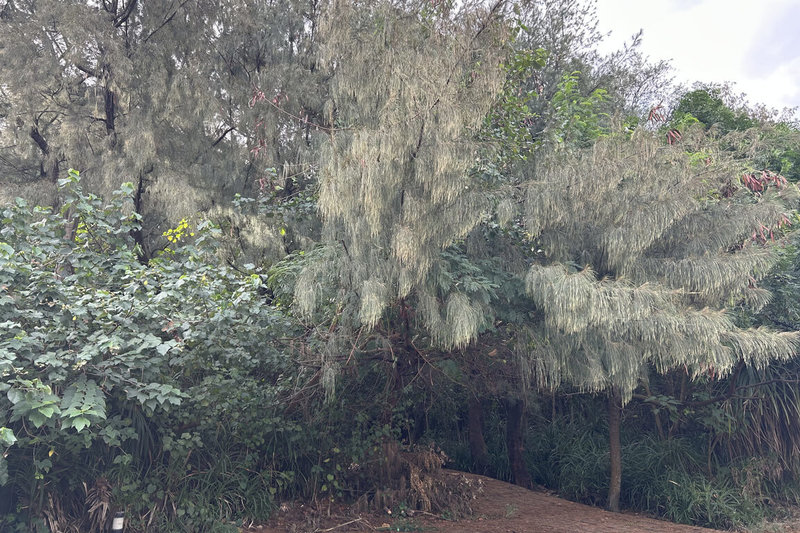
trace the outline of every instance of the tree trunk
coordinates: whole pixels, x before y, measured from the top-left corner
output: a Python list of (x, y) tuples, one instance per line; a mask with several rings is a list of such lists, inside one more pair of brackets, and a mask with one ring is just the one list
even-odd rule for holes
[(137, 181), (136, 188), (132, 199), (134, 204), (134, 212), (140, 217), (139, 224), (137, 229), (131, 230), (130, 235), (133, 239), (137, 247), (136, 251), (138, 259), (144, 265), (148, 264), (150, 258), (144, 236), (143, 229), (144, 220), (142, 212), (144, 199), (143, 197), (145, 189), (145, 180), (144, 173), (140, 173)]
[(471, 395), (468, 404), (468, 433), (470, 450), (473, 463), (473, 468), (476, 473), (484, 475), (489, 475), (489, 459), (487, 446), (484, 439), (483, 432), (483, 411), (480, 399)]
[(508, 399), (506, 402), (507, 416), (507, 444), (509, 461), (513, 482), (518, 485), (530, 488), (532, 484), (531, 479), (526, 467), (524, 459), (524, 438), (526, 426), (526, 413), (524, 400), (519, 399)]
[[(659, 410), (655, 405), (651, 404), (650, 408), (653, 415), (654, 421), (655, 426), (660, 440), (666, 440), (666, 435), (664, 431), (663, 426), (660, 415)], [(652, 397), (653, 395), (647, 383), (644, 383), (645, 392), (648, 397)]]
[(621, 486), (622, 464), (620, 436), (621, 400), (618, 388), (612, 386), (608, 394), (608, 416), (609, 438), (610, 466), (610, 475), (607, 506), (607, 510), (615, 512), (619, 512)]

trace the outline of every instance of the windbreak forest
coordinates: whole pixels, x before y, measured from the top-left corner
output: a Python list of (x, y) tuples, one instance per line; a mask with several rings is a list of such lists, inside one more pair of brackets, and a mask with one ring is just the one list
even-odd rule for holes
[(795, 116), (752, 104), (725, 85), (673, 85), (669, 64), (642, 56), (637, 35), (620, 51), (602, 55), (593, 2), (568, 0), (274, 0), (268, 1), (8, 0), (0, 12), (0, 531), (108, 531), (115, 513), (124, 512), (127, 531), (230, 531), (266, 520), (284, 501), (301, 500), (317, 506), (346, 503), (363, 510), (412, 509), (452, 518), (468, 515), (475, 487), (442, 477), (442, 467), (479, 473), (616, 511), (630, 509), (682, 523), (722, 528), (745, 527), (782, 514), (800, 503), (800, 264), (797, 253), (800, 129)]

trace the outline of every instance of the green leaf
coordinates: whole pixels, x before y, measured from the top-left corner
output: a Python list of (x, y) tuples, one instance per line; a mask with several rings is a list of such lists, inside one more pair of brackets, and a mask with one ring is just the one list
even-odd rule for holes
[(79, 432), (85, 428), (85, 427), (89, 426), (90, 422), (87, 418), (83, 417), (77, 417), (71, 421), (71, 425)]
[(164, 356), (171, 349), (172, 345), (169, 343), (163, 343), (157, 346), (156, 345), (156, 350), (160, 355)]
[(46, 423), (48, 419), (40, 414), (39, 412), (35, 411), (31, 411), (27, 416), (37, 429), (41, 427)]
[(10, 428), (4, 427), (0, 427), (0, 445), (7, 447), (9, 447), (15, 443), (17, 439), (13, 432)]
[(14, 405), (18, 404), (24, 397), (23, 392), (16, 388), (12, 388), (8, 390), (7, 395), (8, 400)]
[(44, 406), (46, 407), (42, 407), (37, 410), (41, 415), (47, 418), (52, 418), (56, 410), (57, 409), (53, 406)]

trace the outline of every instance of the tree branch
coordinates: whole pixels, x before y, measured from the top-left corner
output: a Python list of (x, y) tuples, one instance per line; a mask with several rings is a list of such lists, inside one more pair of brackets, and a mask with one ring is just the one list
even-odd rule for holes
[[(114, 25), (115, 28), (118, 28), (127, 21), (132, 14), (139, 0), (130, 0), (125, 6), (123, 12), (119, 16), (115, 18)], [(116, 8), (116, 4), (114, 7)]]
[(212, 145), (212, 147), (214, 147), (222, 141), (230, 132), (235, 130), (236, 128), (232, 126), (231, 126), (224, 131)]
[[(761, 382), (736, 386), (735, 382), (744, 367), (744, 363), (740, 361), (734, 373), (730, 378), (728, 390), (723, 394), (704, 400), (691, 402), (678, 400), (677, 405), (694, 408), (698, 408), (725, 401), (734, 398), (738, 398), (737, 393), (744, 390), (757, 388), (775, 383), (794, 384), (800, 384), (800, 379), (785, 379), (779, 378), (767, 380)], [(658, 405), (662, 405), (651, 396), (640, 394), (633, 394), (632, 397), (647, 403)], [(748, 397), (748, 399), (755, 399), (758, 397)]]
[(74, 66), (79, 70), (90, 76), (94, 77), (98, 77), (97, 71), (86, 65), (78, 63), (73, 63)]
[(45, 155), (49, 155), (50, 151), (50, 148), (47, 142), (44, 138), (40, 133), (37, 127), (32, 127), (30, 131), (30, 136), (38, 146)]
[(184, 0), (172, 14), (171, 14), (156, 28), (142, 41), (147, 42), (154, 35), (159, 31), (169, 24), (173, 19), (179, 10), (185, 6), (190, 0)]

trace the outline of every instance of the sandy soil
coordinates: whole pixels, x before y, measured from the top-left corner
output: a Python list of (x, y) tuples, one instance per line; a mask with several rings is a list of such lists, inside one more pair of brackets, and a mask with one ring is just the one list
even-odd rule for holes
[[(387, 513), (373, 514), (347, 515), (344, 510), (319, 511), (300, 504), (286, 504), (269, 523), (242, 531), (249, 533), (336, 533), (358, 531), (424, 531), (446, 533), (630, 533), (638, 532), (667, 533), (701, 533), (715, 530), (669, 523), (631, 513), (611, 513), (598, 508), (567, 501), (552, 495), (527, 489), (481, 476), (473, 476), (483, 481), (484, 489), (473, 505), (475, 513), (472, 518), (455, 521), (444, 520), (439, 517), (418, 512), (408, 516), (394, 516)], [(783, 524), (763, 531), (800, 531), (795, 525)], [(462, 475), (454, 472), (447, 475)]]

